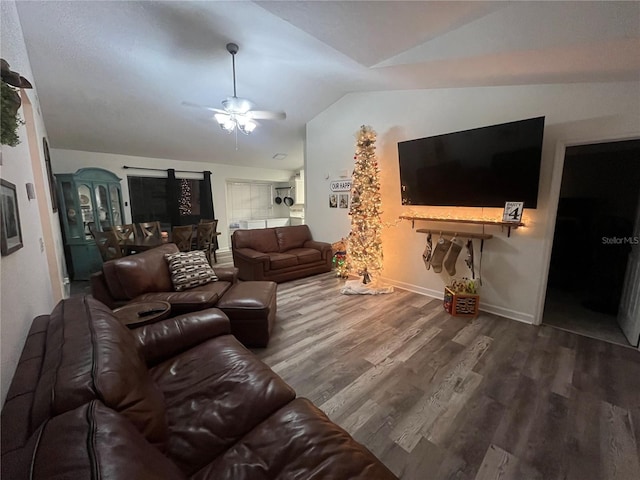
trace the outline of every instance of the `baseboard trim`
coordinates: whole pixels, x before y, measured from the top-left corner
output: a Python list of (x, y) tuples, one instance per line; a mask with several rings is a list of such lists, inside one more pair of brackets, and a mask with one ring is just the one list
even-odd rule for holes
[(483, 304), (481, 300), (480, 305), (480, 310), (523, 323), (529, 324), (533, 324), (534, 320), (534, 315), (524, 313), (498, 306), (489, 304)]
[(434, 298), (442, 300), (444, 297), (444, 292), (440, 291), (433, 290), (411, 284), (406, 283), (384, 277), (380, 277), (380, 280), (384, 283), (386, 283), (398, 288)]
[[(506, 318), (528, 324), (533, 324), (534, 319), (533, 315), (520, 312), (499, 306), (485, 303), (481, 301), (480, 304), (480, 311), (481, 311), (493, 314)], [(441, 300), (444, 298), (444, 292), (426, 288), (403, 282), (384, 277), (380, 277), (381, 281), (398, 288)]]

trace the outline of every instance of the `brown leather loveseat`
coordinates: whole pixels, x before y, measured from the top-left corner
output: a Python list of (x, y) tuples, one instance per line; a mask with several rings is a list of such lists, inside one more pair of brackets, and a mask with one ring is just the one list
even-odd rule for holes
[(106, 306), (86, 295), (61, 301), (51, 314), (35, 318), (4, 405), (1, 418), (2, 478), (14, 480), (29, 479), (192, 479), (196, 480), (289, 479), (395, 479), (394, 475), (362, 446), (331, 421), (309, 401), (298, 397), (283, 380), (229, 334), (229, 321), (219, 309), (211, 309), (171, 318), (131, 331), (118, 322)]
[(245, 230), (236, 230), (232, 236), (232, 252), (235, 266), (239, 269), (238, 277), (242, 280), (268, 280), (276, 282), (282, 282), (330, 271), (332, 266), (332, 249), (329, 243), (314, 241), (307, 225)]

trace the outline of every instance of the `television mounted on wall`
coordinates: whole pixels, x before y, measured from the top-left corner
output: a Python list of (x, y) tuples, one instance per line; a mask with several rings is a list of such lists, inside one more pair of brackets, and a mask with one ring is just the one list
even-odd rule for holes
[(537, 202), (545, 116), (528, 119), (407, 141), (399, 142), (398, 147), (402, 201), (403, 205), (486, 207), (504, 207), (505, 201), (523, 201), (525, 208), (537, 209)]

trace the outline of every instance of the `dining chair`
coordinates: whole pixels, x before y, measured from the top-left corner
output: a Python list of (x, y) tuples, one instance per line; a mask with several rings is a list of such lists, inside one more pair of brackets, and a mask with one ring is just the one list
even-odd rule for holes
[[(214, 223), (212, 222), (210, 223), (198, 223), (196, 230), (196, 240), (197, 238), (196, 248), (199, 250), (203, 250), (210, 265), (211, 265), (211, 254), (213, 247), (213, 235), (215, 230)], [(214, 252), (214, 259), (217, 263), (217, 259), (215, 257), (215, 250)]]
[(139, 230), (143, 238), (150, 237), (154, 237), (161, 238), (161, 228), (159, 220), (154, 222), (144, 222), (138, 223)]
[(126, 241), (135, 239), (136, 233), (134, 224), (125, 224), (123, 225), (115, 225), (111, 228), (116, 234), (120, 241)]
[(104, 262), (113, 259), (123, 257), (121, 246), (120, 246), (118, 237), (114, 231), (101, 232), (92, 228), (91, 232)]
[(217, 229), (218, 219), (200, 219), (200, 223), (213, 223), (212, 245), (211, 249), (213, 253), (214, 263), (217, 263), (217, 257), (216, 252), (218, 248), (218, 238), (217, 240), (218, 234)]
[(185, 226), (177, 226), (173, 227), (172, 232), (172, 242), (176, 244), (179, 250), (182, 252), (190, 251), (191, 250), (193, 235), (193, 225), (187, 225)]

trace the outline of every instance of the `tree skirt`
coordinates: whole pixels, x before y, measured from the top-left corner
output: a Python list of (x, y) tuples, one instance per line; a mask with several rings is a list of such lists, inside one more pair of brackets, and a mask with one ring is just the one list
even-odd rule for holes
[(361, 279), (357, 280), (347, 280), (344, 287), (339, 291), (343, 294), (350, 295), (373, 295), (384, 294), (393, 292), (393, 286), (384, 286), (378, 285), (377, 280), (367, 284), (363, 284)]

